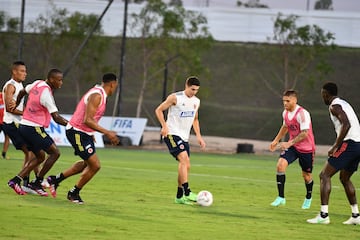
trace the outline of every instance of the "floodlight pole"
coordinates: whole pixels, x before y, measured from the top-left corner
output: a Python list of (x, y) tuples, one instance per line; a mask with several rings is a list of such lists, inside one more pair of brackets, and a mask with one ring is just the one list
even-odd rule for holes
[(120, 69), (119, 76), (119, 82), (114, 106), (112, 115), (113, 117), (116, 115), (116, 111), (120, 117), (121, 112), (122, 94), (123, 83), (124, 75), (125, 58), (126, 42), (127, 21), (128, 9), (128, 0), (124, 0), (124, 12), (123, 27), (123, 31), (121, 45)]
[(63, 73), (64, 77), (67, 75), (71, 68), (74, 63), (78, 57), (80, 53), (85, 46), (92, 35), (94, 33), (100, 22), (114, 0), (109, 0), (109, 2), (108, 4), (100, 16), (90, 32), (88, 34), (80, 46), (77, 51), (69, 62)]
[(22, 0), (21, 9), (20, 29), (19, 38), (18, 55), (18, 60), (22, 60), (23, 47), (24, 37), (24, 24), (25, 6), (25, 0)]

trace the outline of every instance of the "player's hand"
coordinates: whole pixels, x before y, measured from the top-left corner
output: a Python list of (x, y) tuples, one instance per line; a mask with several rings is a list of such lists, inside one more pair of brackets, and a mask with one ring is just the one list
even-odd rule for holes
[(328, 157), (333, 157), (338, 148), (337, 146), (332, 146), (328, 151)]
[(8, 102), (8, 106), (11, 112), (13, 112), (16, 108), (16, 102), (13, 100), (12, 100)]
[(272, 152), (277, 151), (275, 150), (279, 149), (279, 145), (281, 144), (276, 141), (274, 141), (272, 142), (271, 143), (269, 147), (269, 150)]
[(198, 142), (201, 148), (204, 149), (205, 149), (206, 145), (206, 144), (202, 137), (199, 137), (198, 140)]
[(116, 132), (114, 131), (108, 131), (105, 135), (107, 136), (110, 141), (112, 145), (118, 145), (120, 141), (118, 137)]
[(169, 131), (167, 126), (163, 126), (165, 127), (162, 127), (160, 131), (161, 135), (161, 136), (165, 137), (169, 135), (168, 134)]

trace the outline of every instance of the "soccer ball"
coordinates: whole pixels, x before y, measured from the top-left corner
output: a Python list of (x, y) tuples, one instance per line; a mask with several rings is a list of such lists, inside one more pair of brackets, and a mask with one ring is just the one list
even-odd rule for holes
[(204, 206), (207, 207), (211, 205), (212, 205), (213, 201), (213, 197), (211, 193), (210, 192), (206, 190), (203, 190), (199, 192), (197, 196), (197, 202), (200, 206)]

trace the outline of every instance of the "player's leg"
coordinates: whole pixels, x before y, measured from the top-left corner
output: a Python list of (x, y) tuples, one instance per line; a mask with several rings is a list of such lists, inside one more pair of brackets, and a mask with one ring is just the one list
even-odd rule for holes
[(302, 169), (302, 175), (305, 183), (306, 195), (304, 201), (302, 205), (302, 209), (308, 209), (311, 207), (312, 197), (313, 185), (314, 183), (312, 175), (313, 165), (313, 161), (314, 153), (299, 153), (299, 164)]
[(5, 159), (10, 159), (8, 158), (10, 157), (6, 156), (9, 146), (10, 140), (8, 135), (4, 133), (4, 141), (2, 153), (2, 157)]
[(328, 215), (328, 208), (329, 198), (331, 190), (331, 178), (338, 170), (329, 163), (330, 158), (325, 164), (319, 176), (320, 176), (320, 189), (321, 207), (320, 212), (315, 218), (309, 219), (307, 221), (308, 223), (319, 224), (328, 224), (330, 223), (330, 219)]
[(100, 166), (100, 161), (96, 153), (90, 156), (86, 161), (86, 166), (82, 172), (79, 180), (78, 181), (74, 186), (68, 193), (68, 199), (74, 203), (83, 204), (83, 201), (80, 196), (80, 191), (95, 175), (100, 169), (101, 165)]
[(357, 206), (356, 192), (355, 188), (351, 180), (350, 179), (354, 172), (352, 171), (341, 170), (340, 173), (340, 180), (343, 186), (352, 211), (352, 215), (347, 221), (343, 222), (343, 224), (347, 224), (356, 225), (360, 224), (360, 219), (358, 205)]
[(271, 206), (276, 206), (285, 205), (286, 203), (284, 191), (285, 190), (286, 174), (285, 176), (286, 169), (288, 165), (288, 161), (285, 158), (281, 157), (278, 160), (277, 165), (277, 169), (276, 178), (278, 194), (277, 198), (271, 203)]

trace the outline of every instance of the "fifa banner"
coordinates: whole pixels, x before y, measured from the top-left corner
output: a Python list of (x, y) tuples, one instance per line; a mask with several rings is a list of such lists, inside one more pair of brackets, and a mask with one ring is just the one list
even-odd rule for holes
[[(115, 117), (109, 117), (105, 116), (100, 119), (99, 124), (105, 128), (117, 132), (117, 136), (128, 137), (132, 140), (132, 145), (139, 145), (148, 119), (142, 118), (137, 118)], [(51, 121), (49, 127), (45, 129), (48, 134), (52, 137), (56, 145), (61, 146), (71, 146), (66, 137), (65, 128), (64, 126), (58, 124), (52, 120)], [(101, 133), (97, 132), (95, 134), (95, 146), (99, 148), (103, 148), (104, 146), (103, 138)], [(63, 117), (68, 120), (73, 116), (64, 114)], [(4, 142), (4, 135), (0, 133), (0, 142)]]

